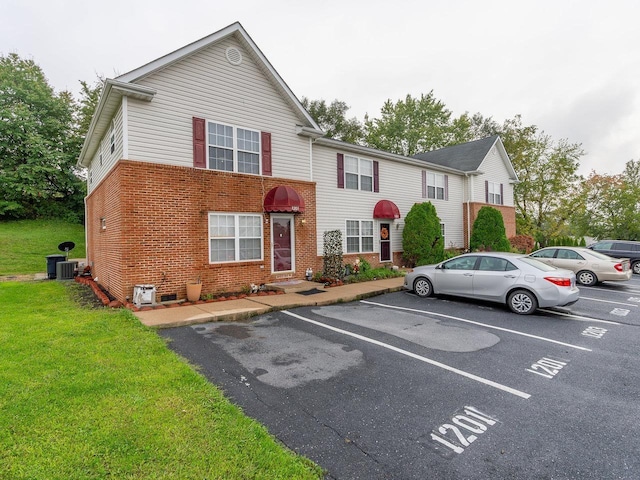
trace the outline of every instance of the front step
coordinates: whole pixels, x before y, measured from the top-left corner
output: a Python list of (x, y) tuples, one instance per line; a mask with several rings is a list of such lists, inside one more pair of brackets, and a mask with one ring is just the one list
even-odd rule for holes
[(270, 290), (281, 291), (285, 293), (293, 293), (310, 290), (315, 288), (318, 289), (324, 289), (324, 284), (305, 280), (299, 280), (294, 279), (285, 281), (265, 284), (265, 289)]

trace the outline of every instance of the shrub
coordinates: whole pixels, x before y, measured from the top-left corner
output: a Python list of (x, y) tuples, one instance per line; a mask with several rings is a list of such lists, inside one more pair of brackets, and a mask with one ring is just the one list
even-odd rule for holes
[(323, 243), (323, 271), (325, 276), (331, 279), (341, 279), (343, 275), (343, 261), (342, 238), (342, 234), (340, 230), (335, 230), (324, 232)]
[(479, 210), (478, 215), (472, 227), (472, 233), (470, 241), (470, 248), (473, 250), (480, 250), (510, 252), (511, 246), (506, 236), (503, 217), (499, 211), (492, 207), (484, 206)]
[(437, 215), (435, 207), (429, 202), (415, 204), (407, 214), (403, 231), (403, 254), (406, 265), (411, 266), (431, 264), (436, 263), (442, 260), (444, 256), (444, 240), (441, 234), (440, 220)]
[(535, 241), (533, 237), (526, 235), (517, 235), (509, 238), (509, 242), (512, 248), (522, 253), (529, 253), (533, 250), (535, 245)]

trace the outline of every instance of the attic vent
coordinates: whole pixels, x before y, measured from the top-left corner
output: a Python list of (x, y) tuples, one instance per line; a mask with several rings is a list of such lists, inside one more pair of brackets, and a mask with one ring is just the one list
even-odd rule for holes
[(242, 55), (240, 51), (236, 48), (234, 47), (230, 47), (226, 49), (226, 57), (229, 62), (233, 65), (240, 65), (242, 62)]

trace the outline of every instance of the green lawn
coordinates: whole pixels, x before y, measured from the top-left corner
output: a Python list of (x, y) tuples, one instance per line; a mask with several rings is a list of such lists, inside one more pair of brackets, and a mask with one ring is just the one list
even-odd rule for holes
[[(90, 309), (78, 303), (88, 287), (76, 283), (44, 280), (37, 282), (0, 282), (0, 479), (191, 479), (316, 479), (322, 477), (322, 470), (306, 459), (292, 453), (270, 436), (264, 427), (247, 417), (191, 366), (172, 352), (155, 332), (143, 327), (129, 310)], [(46, 255), (54, 253), (59, 242), (70, 240), (78, 245), (71, 256), (77, 258), (84, 257), (84, 235), (82, 227), (51, 221), (0, 222), (0, 275), (46, 272)]]
[(288, 479), (321, 478), (321, 470), (304, 458), (295, 455), (278, 444), (261, 425), (245, 416), (189, 365), (170, 351), (158, 335), (145, 327), (127, 310), (88, 309), (75, 302), (74, 290), (87, 287), (71, 282), (0, 282), (0, 479), (99, 479), (108, 478), (153, 479)]
[(21, 221), (0, 221), (0, 275), (33, 274), (47, 271), (46, 255), (61, 254), (57, 247), (60, 243), (67, 241), (75, 242), (76, 246), (69, 254), (69, 258), (86, 258), (84, 229), (83, 225), (66, 223), (58, 220), (23, 220)]

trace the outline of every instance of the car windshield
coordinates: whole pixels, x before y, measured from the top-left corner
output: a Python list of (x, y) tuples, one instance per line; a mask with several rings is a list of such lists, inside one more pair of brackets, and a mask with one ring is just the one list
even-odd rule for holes
[(550, 271), (557, 270), (556, 268), (546, 264), (540, 261), (530, 257), (520, 257), (519, 260), (532, 266), (542, 271), (546, 272)]
[(616, 260), (611, 257), (596, 251), (587, 251), (589, 252), (584, 252), (587, 254), (601, 260)]

